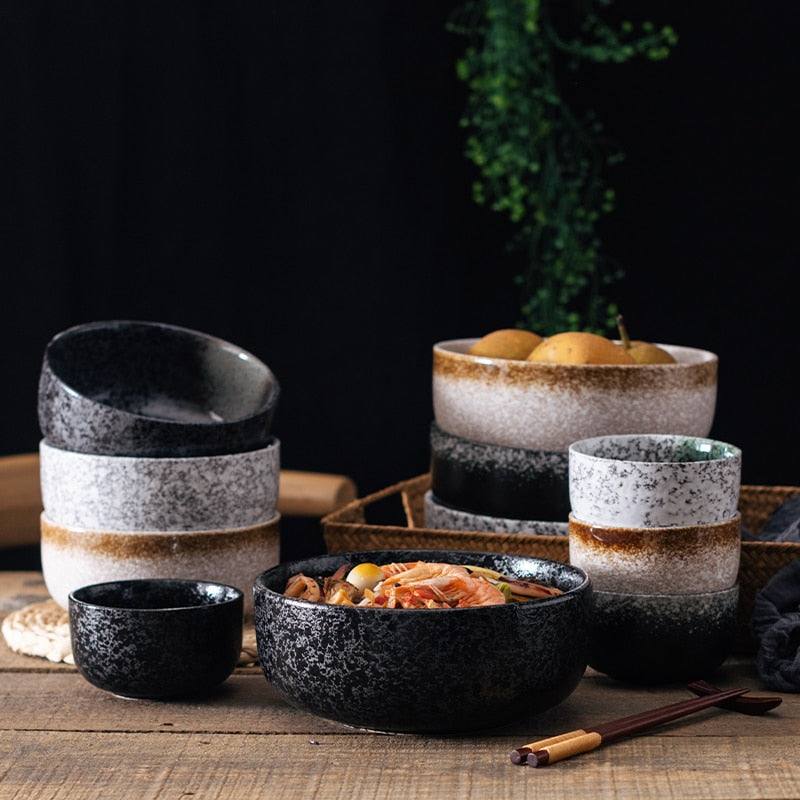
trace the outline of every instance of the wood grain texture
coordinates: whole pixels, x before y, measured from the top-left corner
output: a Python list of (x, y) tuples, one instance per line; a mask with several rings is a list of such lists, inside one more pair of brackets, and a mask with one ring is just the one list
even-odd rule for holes
[[(575, 692), (556, 708), (514, 724), (463, 737), (430, 737), (374, 734), (339, 725), (291, 707), (268, 685), (258, 667), (239, 668), (216, 692), (202, 699), (167, 702), (119, 699), (87, 683), (73, 667), (11, 653), (0, 640), (0, 800), (88, 799), (143, 800), (162, 798), (324, 800), (457, 797), (472, 800), (512, 797), (516, 800), (575, 798), (700, 798), (732, 800), (800, 797), (800, 695), (784, 695), (781, 706), (758, 718), (713, 707), (648, 732), (540, 769), (512, 765), (510, 751), (526, 742), (692, 697), (686, 686), (638, 687), (619, 684), (589, 669)], [(737, 656), (726, 662), (713, 678), (720, 687), (752, 686), (754, 692), (764, 693), (751, 659)], [(37, 587), (37, 573), (9, 573), (0, 577), (0, 617)]]

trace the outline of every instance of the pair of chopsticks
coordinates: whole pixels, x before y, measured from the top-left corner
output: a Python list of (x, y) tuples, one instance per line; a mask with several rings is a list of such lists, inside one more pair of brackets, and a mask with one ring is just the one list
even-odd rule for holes
[(695, 682), (688, 687), (700, 696), (590, 727), (575, 730), (529, 743), (512, 751), (510, 756), (512, 763), (534, 767), (543, 766), (592, 750), (621, 738), (635, 735), (654, 727), (691, 714), (702, 709), (717, 705), (750, 714), (761, 714), (781, 703), (781, 697), (748, 698), (751, 702), (737, 704), (737, 699), (749, 691), (746, 687), (722, 691), (704, 682)]

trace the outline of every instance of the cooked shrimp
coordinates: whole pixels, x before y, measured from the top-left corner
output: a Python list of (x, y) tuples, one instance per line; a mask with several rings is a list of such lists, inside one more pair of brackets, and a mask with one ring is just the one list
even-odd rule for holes
[(412, 564), (392, 564), (383, 569), (390, 574), (385, 580), (374, 587), (375, 602), (390, 608), (448, 608), (503, 604), (507, 601), (500, 589), (481, 577), (472, 576), (465, 568), (455, 565), (420, 561)]

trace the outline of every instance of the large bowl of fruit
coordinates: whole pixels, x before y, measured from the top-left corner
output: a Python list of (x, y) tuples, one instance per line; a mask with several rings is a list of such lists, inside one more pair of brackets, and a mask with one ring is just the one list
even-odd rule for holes
[(393, 550), (332, 554), (282, 564), (261, 574), (254, 582), (255, 630), (261, 667), (268, 682), (290, 704), (345, 725), (385, 732), (452, 734), (504, 726), (556, 706), (575, 690), (586, 668), (593, 607), (592, 585), (586, 573), (573, 565), (539, 558), (481, 552), (430, 550)]
[(542, 337), (531, 331), (501, 329), (479, 337), (440, 341), (433, 346), (432, 390), (435, 422), (448, 433), (468, 439), (499, 445), (545, 451), (566, 451), (573, 441), (611, 434), (680, 434), (703, 437), (710, 433), (716, 408), (718, 357), (711, 351), (679, 345), (631, 341), (625, 335), (618, 340), (587, 332), (571, 331)]

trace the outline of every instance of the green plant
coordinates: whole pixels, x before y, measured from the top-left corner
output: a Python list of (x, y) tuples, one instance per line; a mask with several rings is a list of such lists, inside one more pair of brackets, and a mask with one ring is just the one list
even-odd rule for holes
[(609, 24), (595, 9), (611, 5), (611, 0), (469, 0), (450, 17), (448, 29), (467, 38), (466, 49), (457, 63), (457, 73), (469, 89), (461, 124), (466, 130), (466, 156), (479, 170), (473, 185), (474, 201), (506, 216), (515, 228), (508, 248), (523, 251), (525, 268), (514, 278), (520, 289), (522, 319), (518, 324), (546, 336), (560, 330), (583, 329), (603, 333), (615, 328), (617, 307), (604, 298), (605, 287), (623, 276), (603, 255), (597, 227), (600, 218), (614, 209), (614, 190), (606, 184), (603, 172), (624, 156), (603, 140), (603, 127), (592, 111), (575, 112), (564, 98), (559, 77), (588, 63), (621, 63), (638, 56), (657, 61), (666, 57), (678, 39), (669, 26), (657, 29), (651, 22)]

